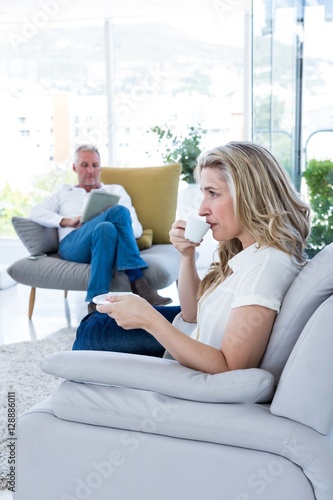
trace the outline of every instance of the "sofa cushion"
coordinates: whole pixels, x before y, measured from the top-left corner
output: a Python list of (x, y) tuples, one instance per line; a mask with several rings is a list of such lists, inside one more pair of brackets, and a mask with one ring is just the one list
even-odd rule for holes
[(12, 219), (12, 223), (15, 230), (20, 239), (32, 256), (42, 253), (52, 253), (57, 252), (58, 246), (58, 232), (56, 228), (49, 228), (42, 226), (28, 218), (14, 216)]
[[(153, 229), (153, 244), (160, 244), (170, 243), (169, 233), (171, 226), (175, 219), (178, 191), (179, 178), (181, 170), (181, 164), (172, 164), (159, 167), (126, 168), (102, 167), (101, 181), (106, 184), (119, 184), (123, 186), (131, 197), (133, 205), (135, 208), (139, 219), (144, 229)], [(163, 213), (163, 219), (160, 217)]]
[(267, 372), (259, 369), (238, 370), (214, 375), (204, 373), (193, 370), (181, 365), (177, 361), (123, 353), (90, 351), (71, 351), (54, 353), (43, 359), (42, 364), (43, 371), (68, 380), (80, 382), (116, 386), (120, 386), (152, 391), (173, 397), (197, 401), (219, 403), (242, 403), (265, 402), (270, 401), (274, 392), (275, 384), (273, 376)]
[(281, 309), (277, 317), (265, 352), (260, 364), (261, 368), (272, 373), (278, 382), (282, 371), (293, 348), (305, 325), (314, 312), (333, 292), (333, 243), (332, 243), (319, 252), (305, 267), (299, 274), (289, 289), (283, 301)]
[(151, 247), (153, 243), (153, 231), (150, 229), (145, 229), (144, 228), (142, 236), (136, 240), (137, 242), (138, 248), (141, 250), (147, 249)]

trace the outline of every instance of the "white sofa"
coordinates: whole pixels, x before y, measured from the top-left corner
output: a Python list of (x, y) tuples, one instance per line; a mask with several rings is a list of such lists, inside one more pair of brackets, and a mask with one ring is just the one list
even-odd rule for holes
[(171, 360), (117, 353), (76, 351), (50, 354), (43, 361), (43, 370), (64, 379), (55, 393), (49, 399), (28, 411), (18, 422), (18, 456), (15, 500), (203, 500), (333, 500), (333, 447), (332, 430), (333, 408), (333, 296), (333, 243), (309, 262), (288, 291), (259, 368), (214, 375), (203, 374), (186, 368)]

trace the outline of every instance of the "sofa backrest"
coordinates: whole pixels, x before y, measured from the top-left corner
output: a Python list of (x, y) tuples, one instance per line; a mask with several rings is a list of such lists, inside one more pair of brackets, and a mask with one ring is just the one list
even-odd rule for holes
[(179, 179), (181, 171), (181, 164), (171, 164), (158, 167), (122, 168), (114, 167), (102, 167), (101, 181), (106, 184), (119, 184), (123, 186), (130, 196), (144, 230), (153, 230), (153, 244), (163, 244), (170, 243), (169, 233), (171, 226), (175, 219), (177, 204)]
[(277, 317), (265, 352), (260, 364), (261, 368), (272, 373), (277, 382), (297, 340), (306, 324), (316, 310), (333, 292), (333, 242), (311, 259), (297, 277), (288, 291), (283, 301), (280, 312)]
[(333, 343), (332, 327), (333, 309), (333, 295), (318, 307), (303, 330), (291, 354), (283, 371), (270, 409), (273, 414), (285, 417), (303, 424), (326, 436), (331, 433), (333, 424), (333, 365), (332, 361)]

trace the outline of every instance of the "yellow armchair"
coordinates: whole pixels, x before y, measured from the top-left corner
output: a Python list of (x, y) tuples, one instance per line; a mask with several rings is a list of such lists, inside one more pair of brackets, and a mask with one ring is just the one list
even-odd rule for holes
[(127, 168), (102, 167), (101, 181), (106, 184), (118, 184), (122, 185), (131, 197), (133, 205), (144, 230), (153, 230), (153, 244), (166, 244), (170, 243), (169, 236), (169, 231), (174, 220), (176, 211), (179, 179), (181, 171), (181, 164), (173, 164), (160, 167)]
[[(141, 254), (149, 266), (144, 271), (144, 275), (152, 287), (157, 290), (165, 288), (178, 279), (179, 265), (179, 255), (169, 240), (169, 230), (175, 218), (177, 204), (178, 186), (181, 168), (179, 164), (157, 167), (129, 168), (117, 168), (103, 167), (101, 177), (102, 182), (122, 185), (130, 195), (139, 219), (143, 226), (144, 234), (138, 241)], [(11, 264), (7, 270), (8, 274), (16, 281), (31, 287), (28, 316), (32, 317), (35, 302), (36, 288), (57, 289), (64, 290), (67, 297), (67, 290), (86, 290), (90, 272), (90, 265), (67, 261), (60, 258), (57, 252), (58, 248), (58, 233), (56, 228), (47, 228), (39, 225), (27, 218), (19, 217), (13, 217), (12, 222), (18, 236), (31, 254), (44, 253), (48, 256), (35, 260), (24, 258)], [(118, 291), (126, 290), (129, 285), (128, 279), (123, 273), (115, 272), (109, 290)]]

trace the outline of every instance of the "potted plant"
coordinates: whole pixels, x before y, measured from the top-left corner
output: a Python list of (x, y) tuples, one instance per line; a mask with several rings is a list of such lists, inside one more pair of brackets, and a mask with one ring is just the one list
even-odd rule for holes
[(150, 132), (156, 134), (158, 139), (158, 151), (166, 163), (176, 162), (182, 164), (182, 173), (181, 178), (189, 184), (195, 183), (193, 174), (196, 164), (197, 159), (201, 152), (200, 144), (202, 137), (206, 132), (200, 125), (196, 126), (188, 126), (185, 134), (174, 134), (170, 128), (162, 128), (159, 126), (155, 126), (150, 129)]
[(328, 244), (333, 241), (333, 162), (330, 160), (321, 160), (311, 159), (308, 163), (306, 169), (303, 174), (308, 188), (309, 198), (312, 211), (312, 228), (310, 237), (308, 243), (307, 253), (310, 258), (312, 257)]

